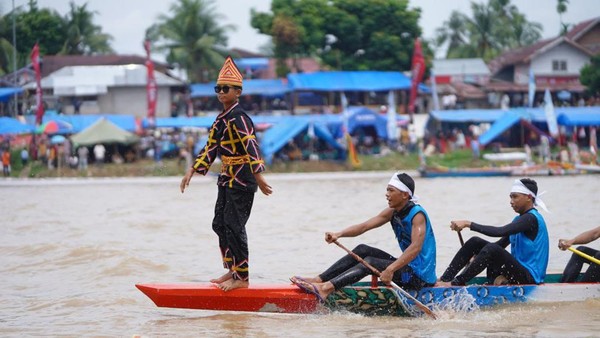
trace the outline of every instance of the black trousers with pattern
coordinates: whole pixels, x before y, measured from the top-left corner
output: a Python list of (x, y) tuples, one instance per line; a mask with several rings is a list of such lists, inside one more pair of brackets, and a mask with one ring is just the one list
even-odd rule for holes
[(241, 190), (218, 186), (218, 194), (212, 226), (213, 230), (218, 236), (220, 249), (224, 267), (230, 270), (233, 274), (233, 278), (237, 280), (248, 280), (249, 276), (249, 255), (248, 242), (246, 230), (246, 224), (250, 216), (255, 193)]

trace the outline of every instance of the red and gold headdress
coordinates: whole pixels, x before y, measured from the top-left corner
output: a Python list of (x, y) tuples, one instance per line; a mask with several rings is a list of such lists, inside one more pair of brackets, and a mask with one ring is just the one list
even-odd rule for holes
[(219, 73), (217, 81), (217, 85), (226, 85), (237, 86), (242, 87), (243, 78), (231, 56), (227, 56), (223, 66)]

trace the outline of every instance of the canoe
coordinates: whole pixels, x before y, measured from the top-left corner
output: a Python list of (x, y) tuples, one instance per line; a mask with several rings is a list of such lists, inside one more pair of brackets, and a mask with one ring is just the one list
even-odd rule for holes
[[(372, 316), (376, 315), (399, 316), (416, 316), (420, 313), (407, 298), (380, 284), (374, 286), (368, 282), (361, 282), (345, 287), (330, 295), (324, 304), (320, 304), (314, 295), (303, 292), (297, 286), (284, 284), (270, 285), (252, 285), (246, 289), (240, 289), (224, 292), (211, 284), (186, 283), (168, 284), (136, 284), (137, 288), (145, 294), (159, 307), (223, 311), (239, 311), (306, 314), (319, 313), (326, 311), (344, 311)], [(539, 285), (485, 285), (482, 277), (475, 278), (472, 284), (462, 287), (432, 287), (410, 292), (418, 300), (433, 310), (445, 308), (468, 310), (495, 306), (500, 304), (521, 303), (567, 302), (580, 301), (592, 298), (600, 298), (600, 283), (558, 283), (559, 274), (549, 274), (546, 279), (546, 283)]]
[(511, 176), (511, 170), (502, 168), (419, 168), (419, 172), (422, 177), (432, 178), (445, 177), (488, 177), (507, 176)]

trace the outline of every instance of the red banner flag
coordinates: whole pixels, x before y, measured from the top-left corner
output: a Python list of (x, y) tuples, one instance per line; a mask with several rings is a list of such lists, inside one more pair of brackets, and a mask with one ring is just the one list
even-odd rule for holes
[(415, 43), (412, 61), (412, 69), (411, 71), (412, 75), (411, 88), (409, 102), (409, 108), (410, 118), (412, 122), (412, 116), (415, 111), (415, 102), (419, 83), (421, 83), (424, 75), (425, 69), (425, 62), (422, 51), (420, 40), (418, 37), (415, 41)]
[(154, 76), (154, 66), (152, 61), (150, 57), (150, 41), (145, 39), (144, 46), (146, 53), (147, 58), (145, 63), (147, 68), (147, 83), (146, 87), (147, 93), (147, 115), (148, 121), (151, 126), (154, 126), (156, 113), (157, 95), (157, 87), (156, 80)]
[(41, 125), (44, 113), (44, 109), (42, 96), (43, 94), (41, 84), (41, 72), (39, 60), (39, 47), (37, 43), (36, 43), (33, 48), (30, 56), (33, 67), (34, 68), (36, 84), (36, 117), (35, 121), (36, 125)]

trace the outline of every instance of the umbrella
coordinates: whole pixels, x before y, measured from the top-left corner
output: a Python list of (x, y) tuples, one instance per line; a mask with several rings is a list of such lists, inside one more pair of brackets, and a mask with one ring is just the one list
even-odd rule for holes
[(66, 139), (63, 135), (53, 135), (50, 140), (51, 144), (59, 144), (63, 143)]
[(53, 120), (46, 122), (41, 125), (36, 129), (36, 133), (41, 134), (61, 134), (70, 133), (73, 129), (72, 125), (66, 122), (59, 120)]
[(571, 98), (571, 93), (567, 91), (563, 90), (559, 92), (558, 91), (557, 96), (559, 99), (564, 101), (572, 99)]

